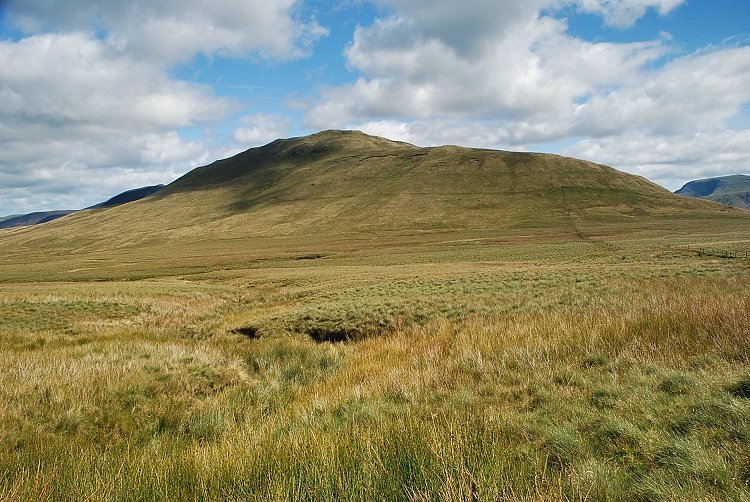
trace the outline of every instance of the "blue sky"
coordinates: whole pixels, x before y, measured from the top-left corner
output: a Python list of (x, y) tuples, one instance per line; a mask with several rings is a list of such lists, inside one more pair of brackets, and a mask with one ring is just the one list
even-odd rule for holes
[(420, 145), (454, 144), (499, 149), (553, 152), (604, 163), (675, 189), (689, 179), (750, 172), (750, 2), (743, 0), (504, 0), (225, 0), (221, 2), (179, 0), (6, 0), (0, 2), (0, 214), (85, 207), (129, 188), (171, 181), (195, 167), (281, 137), (298, 136), (330, 128), (355, 129)]

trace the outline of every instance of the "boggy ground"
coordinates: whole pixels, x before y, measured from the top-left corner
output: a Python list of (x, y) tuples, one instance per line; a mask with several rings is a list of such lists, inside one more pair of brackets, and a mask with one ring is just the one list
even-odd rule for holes
[(689, 233), (664, 239), (653, 233), (613, 239), (604, 235), (563, 239), (466, 236), (439, 242), (321, 245), (310, 251), (269, 252), (262, 260), (242, 261), (246, 242), (210, 255), (191, 248), (196, 260), (167, 255), (147, 266), (134, 260), (116, 269), (61, 256), (65, 262), (2, 263), (6, 279), (0, 286), (0, 500), (749, 500), (750, 486), (750, 260), (720, 258), (721, 249), (747, 250), (748, 236), (734, 231)]

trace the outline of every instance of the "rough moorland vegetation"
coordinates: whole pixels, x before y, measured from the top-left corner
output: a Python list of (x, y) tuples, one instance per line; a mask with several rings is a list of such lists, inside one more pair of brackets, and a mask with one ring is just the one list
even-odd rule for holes
[[(672, 195), (644, 181), (571, 159), (521, 156), (515, 164), (491, 153), (451, 147), (426, 151), (361, 135), (331, 134), (273, 144), (222, 165), (217, 173), (205, 168), (151, 198), (116, 208), (81, 213), (34, 229), (0, 232), (0, 500), (745, 500), (750, 499), (750, 280), (748, 213)], [(458, 194), (459, 181), (439, 177), (459, 165), (469, 193)], [(485, 171), (456, 160), (486, 156)], [(316, 182), (338, 192), (313, 198)], [(385, 187), (378, 193), (355, 192), (364, 183)], [(585, 188), (586, 168), (596, 173)], [(485, 184), (497, 191), (477, 194)]]

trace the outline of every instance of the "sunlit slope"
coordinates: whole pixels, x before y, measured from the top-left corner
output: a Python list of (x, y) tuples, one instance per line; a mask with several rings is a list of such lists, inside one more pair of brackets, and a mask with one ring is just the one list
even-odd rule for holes
[(454, 147), (420, 148), (352, 132), (327, 131), (310, 137), (279, 141), (194, 171), (172, 184), (166, 193), (220, 192), (225, 202), (211, 214), (223, 231), (251, 226), (252, 232), (261, 235), (371, 231), (454, 229), (551, 229), (569, 231), (570, 217), (619, 219), (624, 222), (645, 214), (678, 213), (686, 209), (715, 211), (705, 205), (688, 203), (675, 197), (666, 190), (643, 179), (592, 163), (546, 154), (504, 152)]
[(151, 197), (121, 207), (86, 211), (37, 228), (0, 233), (0, 242), (8, 254), (30, 252), (66, 253), (181, 247), (240, 239), (294, 239), (298, 242), (353, 237), (465, 232), (493, 235), (554, 235), (580, 237), (589, 232), (628, 232), (628, 228), (678, 218), (747, 218), (746, 212), (723, 209), (707, 202), (679, 197), (645, 179), (589, 162), (547, 154), (506, 152), (449, 146), (424, 148), (348, 131), (325, 131), (311, 136), (280, 140), (194, 170)]

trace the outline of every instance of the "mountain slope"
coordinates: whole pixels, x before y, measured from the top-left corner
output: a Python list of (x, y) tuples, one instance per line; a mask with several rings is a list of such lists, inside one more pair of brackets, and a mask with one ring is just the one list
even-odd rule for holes
[(75, 212), (75, 210), (57, 210), (53, 211), (32, 212), (27, 214), (17, 215), (0, 220), (0, 228), (10, 228), (14, 227), (34, 225), (48, 222)]
[[(54, 211), (36, 212), (26, 214), (9, 216), (0, 219), (0, 229), (34, 225), (46, 223), (78, 211), (80, 210), (58, 210)], [(149, 186), (128, 190), (112, 197), (106, 201), (86, 208), (90, 209), (116, 206), (139, 200), (155, 193), (164, 188), (164, 185), (159, 185)]]
[(727, 176), (703, 179), (689, 182), (674, 193), (698, 198), (703, 198), (731, 206), (750, 209), (750, 176), (744, 175), (732, 175)]
[(90, 208), (111, 207), (120, 205), (136, 201), (142, 199), (159, 191), (166, 186), (162, 184), (157, 184), (159, 185), (147, 186), (128, 190), (112, 197), (103, 202), (90, 207)]
[(309, 136), (280, 140), (194, 170), (147, 199), (112, 208), (84, 211), (41, 227), (15, 230), (0, 235), (0, 243), (7, 253), (48, 260), (51, 252), (63, 258), (113, 252), (130, 263), (150, 261), (150, 265), (168, 255), (189, 263), (236, 262), (238, 252), (250, 259), (319, 250), (338, 252), (345, 249), (477, 239), (541, 236), (546, 239), (601, 240), (642, 229), (678, 231), (686, 220), (693, 226), (715, 227), (714, 219), (748, 221), (748, 214), (699, 200), (680, 197), (644, 179), (589, 162), (547, 154), (507, 152), (449, 146), (422, 148), (350, 131), (327, 131)]
[(254, 213), (257, 233), (274, 235), (316, 231), (384, 231), (445, 228), (533, 228), (566, 227), (571, 212), (587, 211), (590, 218), (597, 218), (595, 209), (601, 209), (604, 216), (626, 220), (643, 213), (681, 210), (688, 207), (698, 207), (677, 198), (664, 189), (643, 179), (592, 163), (546, 154), (504, 152), (456, 147), (420, 148), (352, 132), (327, 131), (309, 137), (278, 141), (193, 171), (167, 187), (163, 193), (165, 197), (198, 190), (202, 193), (221, 193), (224, 202), (213, 215), (226, 224)]

